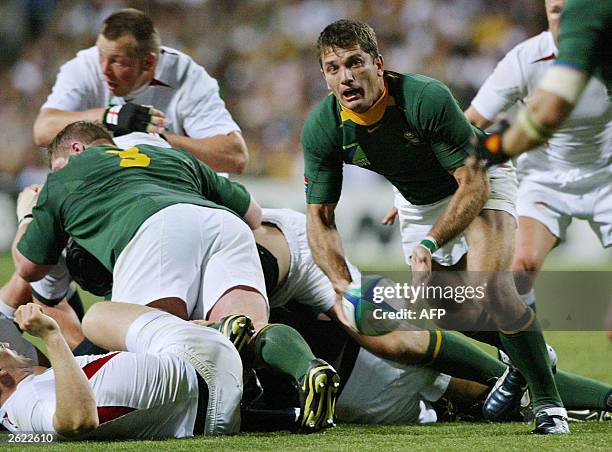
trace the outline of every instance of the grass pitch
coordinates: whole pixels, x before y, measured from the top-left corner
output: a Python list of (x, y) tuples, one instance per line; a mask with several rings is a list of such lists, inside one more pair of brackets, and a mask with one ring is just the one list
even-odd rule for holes
[[(528, 435), (531, 425), (519, 423), (491, 424), (477, 423), (451, 423), (427, 425), (381, 426), (340, 425), (322, 434), (300, 435), (286, 433), (260, 434), (246, 434), (230, 437), (200, 437), (192, 439), (153, 441), (79, 442), (41, 445), (7, 444), (4, 437), (0, 437), (0, 450), (77, 450), (94, 451), (119, 450), (124, 451), (157, 450), (289, 450), (348, 451), (354, 452), (364, 450), (428, 450), (479, 451), (498, 450), (511, 451), (542, 450), (599, 450), (612, 451), (612, 422), (571, 424), (572, 435), (560, 437), (542, 437)], [(547, 342), (554, 346), (559, 356), (559, 367), (574, 372), (612, 384), (612, 343), (608, 342), (603, 332), (546, 332)], [(9, 254), (2, 254), (0, 258), (0, 285), (7, 281), (14, 269)], [(83, 293), (84, 300), (88, 305), (97, 299)], [(493, 352), (491, 347), (482, 347)]]

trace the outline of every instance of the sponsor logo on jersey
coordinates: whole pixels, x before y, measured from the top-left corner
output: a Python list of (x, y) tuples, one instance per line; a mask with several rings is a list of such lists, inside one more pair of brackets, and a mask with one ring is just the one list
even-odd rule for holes
[(304, 190), (306, 195), (308, 194), (309, 180), (307, 177), (304, 177)]
[(345, 152), (346, 158), (348, 162), (354, 165), (361, 167), (367, 167), (371, 165), (365, 153), (359, 144), (355, 143), (354, 144), (343, 146)]
[(367, 131), (368, 133), (372, 133), (380, 127), (383, 125), (381, 124), (379, 124), (371, 128), (368, 128)]

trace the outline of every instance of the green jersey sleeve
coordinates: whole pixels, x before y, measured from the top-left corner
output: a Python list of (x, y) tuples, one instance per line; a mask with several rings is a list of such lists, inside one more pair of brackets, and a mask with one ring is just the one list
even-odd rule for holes
[(61, 253), (67, 242), (68, 236), (65, 232), (61, 223), (60, 205), (63, 198), (60, 186), (54, 183), (51, 175), (44, 186), (40, 194), (36, 205), (33, 210), (33, 220), (29, 225), (26, 232), (18, 244), (17, 248), (24, 257), (37, 264), (46, 265), (52, 265), (57, 263)]
[(207, 199), (221, 206), (227, 207), (241, 217), (245, 215), (250, 204), (251, 196), (244, 186), (225, 177), (219, 175), (209, 167), (201, 162), (196, 160), (199, 166), (202, 176), (203, 183), (202, 188), (202, 195)]
[(607, 48), (610, 44), (610, 21), (612, 17), (612, 2), (597, 0), (567, 0), (561, 19), (561, 31), (559, 41), (559, 50), (557, 60), (557, 64), (564, 64), (581, 70), (592, 75), (598, 64), (605, 64), (602, 58), (610, 57)]
[[(304, 174), (306, 201), (309, 204), (336, 204), (340, 197), (342, 185), (342, 171), (343, 165), (341, 149), (341, 144), (335, 144), (322, 122), (324, 118), (316, 118), (316, 110), (307, 121), (301, 135), (301, 139), (304, 157)], [(325, 121), (328, 128), (336, 128), (334, 117), (330, 115)]]
[(424, 86), (417, 101), (415, 111), (417, 124), (423, 137), (428, 140), (436, 157), (444, 169), (449, 170), (462, 166), (467, 155), (473, 130), (453, 96), (445, 85), (437, 81), (431, 81)]

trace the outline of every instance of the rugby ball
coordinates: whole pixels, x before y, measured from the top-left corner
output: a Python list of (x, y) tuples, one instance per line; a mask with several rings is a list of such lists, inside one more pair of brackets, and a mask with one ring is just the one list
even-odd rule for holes
[(378, 275), (363, 275), (361, 285), (355, 283), (351, 283), (345, 292), (342, 299), (342, 304), (343, 312), (350, 326), (361, 334), (372, 336), (385, 334), (397, 328), (397, 321), (387, 319), (385, 312), (396, 311), (381, 298), (380, 293), (384, 287), (394, 284), (391, 279)]

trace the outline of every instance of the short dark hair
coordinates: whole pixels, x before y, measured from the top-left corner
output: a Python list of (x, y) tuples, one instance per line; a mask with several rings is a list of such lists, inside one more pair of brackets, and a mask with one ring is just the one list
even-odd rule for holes
[(49, 162), (50, 164), (54, 156), (66, 153), (70, 151), (66, 147), (71, 141), (77, 139), (87, 145), (99, 140), (107, 141), (113, 143), (112, 135), (101, 125), (88, 121), (77, 121), (66, 126), (55, 136), (47, 148)]
[(123, 9), (109, 16), (102, 25), (101, 33), (107, 40), (115, 40), (126, 34), (130, 34), (135, 38), (136, 44), (135, 52), (137, 56), (143, 57), (149, 53), (159, 54), (160, 42), (159, 34), (150, 18), (140, 10), (130, 8)]
[(321, 32), (317, 41), (317, 49), (319, 62), (322, 66), (322, 55), (325, 50), (329, 48), (334, 49), (338, 48), (343, 49), (347, 49), (358, 44), (362, 50), (371, 55), (373, 59), (377, 58), (379, 54), (377, 39), (374, 30), (366, 23), (350, 19), (341, 19), (330, 24)]

